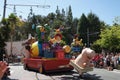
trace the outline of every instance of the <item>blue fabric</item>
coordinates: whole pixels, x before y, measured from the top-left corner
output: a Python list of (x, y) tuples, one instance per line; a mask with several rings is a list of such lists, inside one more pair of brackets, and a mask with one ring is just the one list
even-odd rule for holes
[(49, 58), (53, 58), (54, 56), (53, 52), (49, 50), (44, 50), (44, 57)]
[(33, 24), (32, 27), (32, 29), (35, 29), (35, 24)]
[(42, 47), (42, 43), (38, 43), (39, 52), (39, 56), (41, 56), (42, 58), (43, 54)]

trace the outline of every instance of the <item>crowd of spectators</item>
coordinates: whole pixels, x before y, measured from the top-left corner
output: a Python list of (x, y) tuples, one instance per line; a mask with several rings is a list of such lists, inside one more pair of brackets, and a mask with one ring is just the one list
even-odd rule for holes
[(92, 60), (94, 64), (95, 67), (98, 68), (104, 68), (110, 71), (114, 70), (112, 69), (117, 69), (118, 67), (119, 64), (120, 66), (120, 53), (112, 54), (114, 53), (107, 53), (106, 55), (100, 54), (97, 53), (96, 55)]

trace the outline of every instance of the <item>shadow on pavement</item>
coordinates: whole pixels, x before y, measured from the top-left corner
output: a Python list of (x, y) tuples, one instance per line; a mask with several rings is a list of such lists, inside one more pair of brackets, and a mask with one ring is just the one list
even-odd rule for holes
[[(56, 72), (52, 72), (46, 73), (43, 75), (49, 76), (52, 78), (50, 79), (57, 80), (104, 80), (100, 78), (102, 77), (96, 74), (84, 73), (82, 78), (81, 76), (80, 78), (80, 76), (77, 72), (73, 70), (74, 71), (68, 71)], [(35, 71), (33, 72), (37, 72), (35, 73), (39, 74), (41, 73)], [(33, 71), (34, 70), (31, 70), (29, 71)], [(13, 78), (13, 80), (14, 80), (14, 79)], [(17, 80), (17, 79), (16, 78), (16, 80)]]
[(84, 76), (84, 80), (104, 80), (100, 78), (102, 77), (96, 74), (91, 74), (85, 73)]
[(20, 80), (18, 79), (11, 79), (8, 77), (6, 77), (1, 80)]
[(23, 64), (21, 63), (10, 63), (9, 66), (23, 66)]
[(75, 71), (68, 71), (70, 72), (66, 71), (68, 72), (60, 72), (56, 73), (58, 72), (54, 73), (49, 73), (45, 74), (52, 77), (56, 76), (58, 76), (53, 79), (58, 80), (104, 80), (100, 78), (102, 77), (96, 74), (94, 74), (84, 73), (83, 77), (79, 77), (81, 76)]
[(45, 74), (50, 76), (61, 75), (72, 75), (74, 73), (78, 73), (74, 71), (63, 71), (61, 72), (53, 72), (45, 73)]

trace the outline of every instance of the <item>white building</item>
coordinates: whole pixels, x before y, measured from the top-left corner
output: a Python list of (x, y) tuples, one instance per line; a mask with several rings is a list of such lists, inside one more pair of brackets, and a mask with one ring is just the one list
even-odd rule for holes
[[(24, 50), (24, 46), (22, 46), (22, 43), (26, 42), (24, 41), (15, 41), (17, 42), (12, 42), (12, 54), (15, 55), (21, 55), (22, 54)], [(11, 42), (6, 42), (6, 46), (5, 47), (7, 51), (7, 54), (10, 55), (11, 53)]]

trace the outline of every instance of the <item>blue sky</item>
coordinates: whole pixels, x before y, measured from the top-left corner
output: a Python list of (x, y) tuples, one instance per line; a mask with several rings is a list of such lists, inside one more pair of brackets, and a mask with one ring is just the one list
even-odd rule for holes
[[(86, 15), (92, 11), (92, 12), (98, 16), (100, 20), (105, 22), (106, 24), (110, 24), (110, 26), (113, 22), (115, 17), (119, 17), (120, 15), (120, 7), (119, 9), (120, 0), (7, 0), (7, 4), (27, 4), (25, 5), (33, 4), (46, 5), (50, 5), (50, 8), (46, 9), (47, 8), (43, 8), (31, 7), (33, 8), (33, 12), (36, 14), (45, 15), (49, 14), (47, 13), (55, 12), (56, 8), (56, 7), (58, 4), (60, 11), (63, 7), (65, 11), (66, 11), (70, 4), (72, 8), (73, 17), (76, 18), (74, 17), (80, 18), (82, 13), (84, 13)], [(30, 11), (30, 7), (16, 6), (16, 11), (18, 16), (20, 16), (21, 15), (23, 19), (27, 18), (28, 14)], [(9, 14), (13, 12), (13, 6), (11, 6), (7, 5), (6, 12), (6, 18), (7, 18)], [(0, 0), (0, 21), (3, 15), (3, 10), (4, 0)]]

